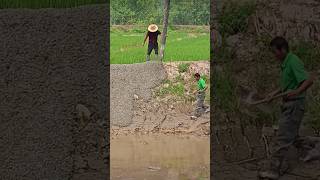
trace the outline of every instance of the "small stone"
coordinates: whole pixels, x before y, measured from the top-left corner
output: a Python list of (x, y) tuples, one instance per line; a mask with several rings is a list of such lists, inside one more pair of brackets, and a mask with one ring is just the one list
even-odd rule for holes
[(135, 94), (134, 95), (134, 99), (137, 100), (139, 99), (139, 96)]
[(169, 87), (169, 84), (167, 83), (163, 85), (166, 89), (167, 88)]
[(86, 124), (89, 121), (91, 114), (88, 108), (85, 106), (81, 104), (77, 104), (76, 108), (77, 114), (78, 112), (78, 117), (80, 120), (82, 126)]
[(153, 171), (161, 170), (161, 168), (159, 167), (150, 166), (147, 168)]

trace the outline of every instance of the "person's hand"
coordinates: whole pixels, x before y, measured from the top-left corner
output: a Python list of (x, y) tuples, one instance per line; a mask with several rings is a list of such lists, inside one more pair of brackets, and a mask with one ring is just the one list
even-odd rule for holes
[(286, 95), (286, 98), (289, 98), (299, 95), (299, 91), (298, 90), (294, 90), (290, 92)]

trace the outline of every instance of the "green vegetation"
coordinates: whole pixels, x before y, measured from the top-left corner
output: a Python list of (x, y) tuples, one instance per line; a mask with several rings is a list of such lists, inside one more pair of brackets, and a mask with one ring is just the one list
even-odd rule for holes
[(188, 63), (182, 63), (178, 65), (178, 69), (179, 73), (183, 73), (188, 71), (190, 64)]
[(318, 69), (319, 67), (318, 63), (320, 55), (320, 47), (309, 42), (301, 41), (297, 42), (292, 42), (291, 49), (303, 62), (304, 60), (305, 67), (310, 71), (312, 71)]
[[(163, 1), (155, 0), (111, 0), (111, 24), (115, 25), (116, 24), (124, 25), (125, 24), (147, 24), (151, 23), (162, 24), (163, 14)], [(170, 5), (170, 9), (169, 24), (182, 25), (209, 25), (210, 9), (210, 0), (191, 0), (187, 1), (175, 0), (171, 0)]]
[(166, 95), (171, 95), (176, 96), (180, 98), (183, 98), (185, 93), (185, 83), (183, 77), (180, 75), (178, 75), (175, 79), (171, 81), (168, 79), (164, 80), (163, 85), (161, 88), (160, 87), (156, 93), (157, 96), (164, 97)]
[(2, 0), (0, 4), (0, 8), (2, 9), (9, 8), (29, 8), (33, 9), (44, 8), (67, 8), (81, 6), (81, 5), (96, 4), (106, 3), (109, 1), (105, 0)]
[(320, 94), (317, 92), (314, 91), (318, 91), (320, 87), (320, 83), (318, 82), (317, 81), (314, 85), (314, 86), (311, 91), (311, 95), (309, 96), (308, 97), (307, 105), (306, 122), (307, 126), (311, 127), (316, 135), (319, 136), (320, 136), (320, 111), (319, 113), (320, 105)]
[(244, 32), (247, 30), (248, 24), (248, 20), (249, 16), (253, 13), (255, 9), (255, 5), (254, 1), (246, 1), (242, 3), (240, 3), (236, 1), (228, 1), (223, 8), (219, 18), (219, 32), (223, 35), (221, 36), (227, 35), (231, 35), (235, 34), (239, 32)]
[(237, 98), (235, 90), (235, 84), (232, 79), (231, 76), (231, 74), (227, 71), (223, 71), (225, 72), (215, 72), (214, 78), (215, 77), (214, 81), (215, 85), (215, 91), (216, 97), (214, 98), (218, 100), (219, 101), (215, 102), (218, 107), (225, 112), (233, 112), (237, 109), (237, 105), (235, 102), (235, 101)]
[[(172, 96), (178, 100), (186, 102), (191, 102), (196, 100), (195, 95), (191, 94), (189, 94), (197, 89), (197, 83), (191, 79), (185, 80), (180, 74), (177, 76), (172, 80), (165, 79), (161, 87), (160, 86), (157, 90), (155, 95), (160, 97), (164, 97), (168, 95)], [(206, 92), (205, 102), (210, 105), (210, 80), (208, 76), (204, 75), (201, 77), (206, 81), (206, 85), (209, 87)]]
[(184, 95), (185, 90), (184, 89), (184, 84), (180, 82), (174, 83), (175, 82), (170, 82), (166, 85), (168, 86), (165, 86), (159, 89), (159, 91), (157, 93), (158, 96), (162, 96), (170, 94), (173, 95), (180, 97), (183, 97)]
[[(185, 61), (208, 60), (210, 59), (210, 38), (209, 31), (208, 27), (202, 26), (193, 27), (187, 26), (182, 27), (170, 27), (168, 30), (166, 46), (164, 57), (164, 61)], [(110, 56), (111, 64), (128, 64), (145, 62), (148, 43), (147, 41), (145, 45), (146, 46), (142, 46), (146, 31), (147, 26), (112, 26), (111, 29), (111, 45)], [(152, 51), (151, 59), (154, 59), (154, 51)], [(160, 47), (160, 36), (159, 38), (159, 49)]]

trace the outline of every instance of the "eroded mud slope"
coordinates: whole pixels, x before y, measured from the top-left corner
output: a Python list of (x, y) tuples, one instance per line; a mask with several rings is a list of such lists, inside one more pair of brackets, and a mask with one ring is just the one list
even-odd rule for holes
[[(107, 6), (101, 5), (67, 9), (50, 9), (36, 10), (18, 9), (0, 10), (0, 100), (0, 179), (105, 179), (107, 166), (103, 160), (106, 150), (104, 138), (107, 132), (106, 115), (107, 78), (108, 74), (106, 63), (106, 51), (108, 39), (107, 33), (108, 19)], [(91, 113), (91, 123), (79, 132), (80, 127), (77, 116), (76, 109), (77, 104), (84, 104)]]

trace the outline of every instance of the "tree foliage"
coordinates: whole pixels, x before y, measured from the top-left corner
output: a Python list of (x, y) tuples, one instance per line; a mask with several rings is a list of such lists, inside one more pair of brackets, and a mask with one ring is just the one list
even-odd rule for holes
[[(162, 24), (163, 14), (163, 0), (111, 0), (111, 24), (147, 24), (151, 23)], [(170, 24), (179, 25), (209, 25), (210, 9), (210, 0), (171, 0), (170, 7), (170, 15), (169, 20)]]

